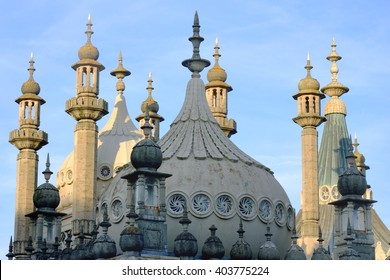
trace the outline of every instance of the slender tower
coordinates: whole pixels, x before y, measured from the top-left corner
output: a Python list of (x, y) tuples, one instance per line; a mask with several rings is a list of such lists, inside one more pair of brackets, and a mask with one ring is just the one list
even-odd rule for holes
[(87, 38), (86, 44), (79, 49), (78, 55), (80, 60), (72, 66), (76, 73), (76, 97), (67, 100), (66, 105), (66, 112), (74, 118), (77, 122), (74, 133), (74, 183), (72, 213), (72, 231), (74, 235), (78, 235), (82, 226), (84, 234), (89, 235), (93, 229), (94, 221), (95, 198), (94, 194), (96, 182), (97, 143), (98, 129), (96, 122), (108, 113), (107, 101), (98, 98), (99, 90), (99, 72), (105, 69), (103, 65), (98, 62), (99, 52), (97, 48), (91, 44), (91, 36), (93, 32), (91, 28), (92, 24), (89, 15), (86, 32)]
[(39, 84), (34, 80), (33, 75), (35, 70), (33, 56), (31, 53), (29, 70), (30, 75), (29, 79), (21, 87), (22, 95), (14, 101), (19, 104), (19, 129), (13, 130), (10, 134), (9, 142), (15, 146), (19, 151), (17, 158), (16, 198), (14, 237), (14, 251), (16, 260), (25, 258), (25, 250), (29, 237), (29, 218), (24, 216), (35, 210), (33, 199), (34, 191), (37, 185), (37, 181), (38, 163), (39, 159), (37, 152), (40, 148), (48, 143), (48, 136), (46, 132), (39, 130), (40, 120), (40, 106), (46, 102), (39, 96), (40, 90)]
[(236, 123), (234, 119), (228, 119), (227, 115), (228, 113), (228, 92), (232, 91), (232, 87), (226, 83), (227, 75), (226, 71), (220, 67), (219, 62), (220, 55), (219, 50), (218, 39), (216, 39), (215, 52), (213, 56), (215, 60), (214, 66), (209, 70), (207, 74), (207, 78), (209, 82), (205, 85), (206, 91), (206, 96), (207, 102), (212, 113), (225, 135), (229, 137), (237, 133), (237, 127)]
[(310, 64), (310, 58), (308, 54), (306, 69), (307, 71), (307, 76), (299, 82), (298, 86), (299, 92), (292, 97), (298, 101), (298, 116), (292, 120), (303, 128), (301, 135), (302, 141), (302, 182), (301, 203), (302, 225), (301, 223), (299, 245), (304, 248), (306, 256), (310, 256), (314, 249), (318, 236), (319, 206), (318, 181), (318, 134), (316, 127), (325, 121), (325, 117), (321, 116), (320, 100), (326, 97), (319, 91), (320, 87), (319, 82), (311, 76), (310, 72), (313, 67)]

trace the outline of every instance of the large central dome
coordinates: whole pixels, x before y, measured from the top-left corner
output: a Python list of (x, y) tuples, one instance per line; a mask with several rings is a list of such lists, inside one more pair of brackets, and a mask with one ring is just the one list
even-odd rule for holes
[[(264, 242), (267, 225), (271, 227), (273, 241), (281, 252), (287, 252), (290, 245), (290, 237), (293, 224), (293, 210), (287, 195), (283, 188), (274, 177), (272, 171), (241, 151), (223, 132), (211, 112), (207, 103), (205, 95), (205, 86), (199, 74), (205, 66), (211, 64), (207, 60), (201, 59), (199, 53), (199, 45), (203, 38), (199, 36), (199, 27), (196, 14), (194, 25), (194, 36), (189, 39), (194, 44), (194, 56), (182, 62), (193, 74), (187, 86), (185, 100), (181, 110), (171, 125), (170, 129), (158, 143), (163, 154), (163, 162), (158, 171), (173, 174), (166, 181), (166, 197), (168, 240), (168, 251), (172, 252), (174, 239), (183, 230), (178, 220), (182, 217), (185, 206), (189, 212), (189, 218), (193, 221), (189, 231), (197, 238), (200, 247), (209, 236), (209, 227), (214, 224), (218, 229), (216, 235), (221, 239), (226, 250), (225, 256), (229, 256), (228, 252), (237, 239), (237, 232), (241, 218), (246, 233), (244, 238), (250, 244), (256, 255), (260, 244)], [(113, 181), (107, 192), (102, 198), (100, 207), (105, 207), (114, 204), (113, 200), (117, 199), (122, 205), (126, 205), (126, 181), (119, 179), (134, 167), (130, 166), (120, 172)], [(116, 236), (116, 228), (122, 231), (126, 218), (115, 221), (118, 225), (110, 235)]]

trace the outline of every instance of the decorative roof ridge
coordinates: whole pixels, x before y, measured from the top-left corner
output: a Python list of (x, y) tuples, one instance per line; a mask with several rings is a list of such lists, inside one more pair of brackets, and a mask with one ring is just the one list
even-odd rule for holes
[(269, 173), (274, 174), (271, 170), (244, 153), (224, 134), (211, 112), (208, 106), (205, 95), (205, 86), (203, 81), (199, 78), (195, 77), (188, 82), (185, 100), (181, 110), (176, 118), (171, 125), (170, 129), (158, 143), (163, 153), (164, 160), (174, 157), (181, 159), (188, 159), (192, 154), (196, 160), (210, 158), (217, 160), (227, 159), (233, 162), (241, 161), (249, 165), (254, 165), (264, 169)]

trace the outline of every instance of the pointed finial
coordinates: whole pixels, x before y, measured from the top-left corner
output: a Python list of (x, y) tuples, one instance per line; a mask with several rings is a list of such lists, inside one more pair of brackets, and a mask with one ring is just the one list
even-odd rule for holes
[(187, 232), (188, 230), (189, 224), (193, 222), (188, 218), (188, 213), (186, 203), (184, 203), (183, 208), (183, 215), (179, 222), (182, 226), (183, 227), (183, 231)]
[(199, 50), (200, 43), (205, 39), (199, 35), (200, 28), (199, 21), (198, 13), (196, 12), (194, 17), (193, 32), (193, 36), (189, 38), (189, 41), (191, 41), (193, 45), (193, 54), (191, 59), (184, 60), (182, 63), (183, 66), (188, 68), (193, 74), (192, 75), (193, 78), (199, 78), (200, 76), (200, 72), (206, 67), (210, 65), (209, 61), (200, 57)]
[(217, 228), (214, 224), (209, 228), (209, 229), (211, 233), (211, 236), (215, 236), (215, 235)]
[(215, 52), (213, 56), (215, 59), (215, 66), (213, 67), (219, 66), (219, 59), (221, 56), (219, 53), (219, 49), (218, 38), (216, 38), (216, 43), (214, 48), (215, 50)]
[(356, 133), (356, 131), (354, 137), (354, 141), (353, 145), (355, 149), (355, 152), (358, 152), (358, 147), (359, 145)]
[(313, 67), (312, 65), (311, 67), (310, 59), (310, 55), (308, 51), (307, 60), (307, 65), (304, 67), (307, 71), (307, 77), (311, 77), (311, 76), (310, 72)]
[(49, 182), (50, 178), (53, 173), (50, 169), (50, 162), (49, 153), (47, 154), (46, 169), (41, 173), (44, 174), (44, 178), (45, 178), (47, 184)]
[(146, 88), (148, 92), (148, 95), (151, 99), (152, 97), (152, 92), (154, 89), (152, 83), (153, 83), (152, 76), (152, 72), (149, 72), (148, 81), (148, 87)]
[(130, 75), (131, 74), (130, 71), (129, 71), (123, 67), (123, 60), (122, 53), (120, 50), (118, 58), (118, 67), (110, 72), (111, 75), (116, 77), (118, 80), (116, 84), (116, 89), (118, 92), (118, 94), (122, 94), (125, 89), (125, 85), (122, 79), (125, 77)]
[(92, 25), (93, 25), (91, 20), (91, 16), (89, 13), (88, 18), (88, 20), (86, 26), (87, 24), (87, 29), (85, 33), (87, 36), (87, 43), (90, 43), (91, 41), (91, 37), (94, 32), (92, 30)]
[(34, 67), (34, 63), (35, 63), (34, 59), (34, 55), (32, 51), (30, 54), (30, 59), (29, 61), (30, 65), (28, 69), (30, 75), (29, 79), (32, 80), (34, 80), (33, 75), (33, 74), (36, 69)]
[(307, 57), (307, 61), (310, 62), (310, 53), (308, 51)]
[(241, 217), (240, 219), (239, 226), (239, 230), (236, 232), (239, 234), (239, 238), (242, 239), (245, 232), (243, 229), (243, 225)]
[(269, 223), (267, 226), (267, 231), (265, 235), (266, 237), (266, 241), (271, 241), (272, 232), (271, 234)]
[(150, 119), (149, 114), (149, 105), (147, 105), (146, 108), (145, 112), (144, 123), (142, 127), (141, 128), (143, 131), (145, 138), (146, 139), (150, 139), (151, 137), (151, 132), (153, 128), (153, 127), (149, 122)]

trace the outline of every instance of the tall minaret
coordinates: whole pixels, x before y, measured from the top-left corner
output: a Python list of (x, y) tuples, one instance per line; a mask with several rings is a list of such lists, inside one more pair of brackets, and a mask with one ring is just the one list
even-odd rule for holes
[(318, 236), (319, 206), (318, 181), (318, 134), (316, 127), (326, 120), (321, 114), (320, 100), (326, 97), (319, 90), (320, 86), (319, 82), (315, 79), (311, 77), (310, 71), (313, 67), (310, 64), (310, 58), (308, 54), (306, 69), (307, 71), (307, 76), (299, 82), (298, 86), (299, 92), (292, 97), (298, 101), (298, 116), (292, 120), (303, 128), (301, 135), (302, 139), (302, 182), (301, 203), (302, 223), (300, 233), (299, 245), (305, 250), (305, 254), (308, 256), (313, 252)]
[(19, 104), (19, 129), (11, 131), (10, 135), (9, 142), (15, 146), (19, 151), (17, 158), (16, 198), (15, 220), (14, 233), (14, 251), (16, 259), (23, 259), (29, 236), (29, 218), (24, 216), (34, 211), (33, 195), (37, 184), (38, 163), (39, 159), (37, 152), (40, 148), (48, 143), (48, 136), (46, 132), (39, 130), (40, 120), (40, 106), (46, 102), (39, 96), (40, 91), (40, 87), (33, 77), (34, 70), (35, 72), (33, 55), (31, 53), (29, 70), (30, 75), (29, 79), (21, 87), (22, 95), (14, 101)]
[(87, 41), (85, 45), (80, 48), (78, 54), (80, 60), (72, 66), (76, 73), (76, 97), (69, 99), (66, 103), (66, 112), (70, 115), (77, 121), (74, 134), (74, 183), (72, 213), (72, 230), (74, 235), (79, 234), (81, 226), (85, 234), (90, 234), (93, 229), (94, 220), (95, 198), (94, 192), (96, 183), (97, 142), (98, 128), (95, 122), (108, 113), (107, 101), (98, 98), (99, 90), (99, 72), (105, 69), (103, 65), (98, 62), (99, 52), (97, 48), (91, 44), (91, 36), (94, 32), (90, 29), (92, 25), (90, 17), (88, 17), (87, 29), (86, 33), (87, 37)]
[(228, 110), (228, 92), (232, 91), (232, 87), (226, 83), (227, 75), (226, 71), (220, 67), (219, 62), (220, 55), (219, 50), (218, 39), (216, 39), (216, 43), (214, 48), (215, 52), (213, 56), (215, 60), (214, 66), (208, 71), (207, 78), (209, 82), (205, 85), (206, 91), (206, 98), (210, 109), (213, 115), (226, 136), (230, 137), (232, 135), (237, 133), (237, 126), (235, 120), (227, 118)]

